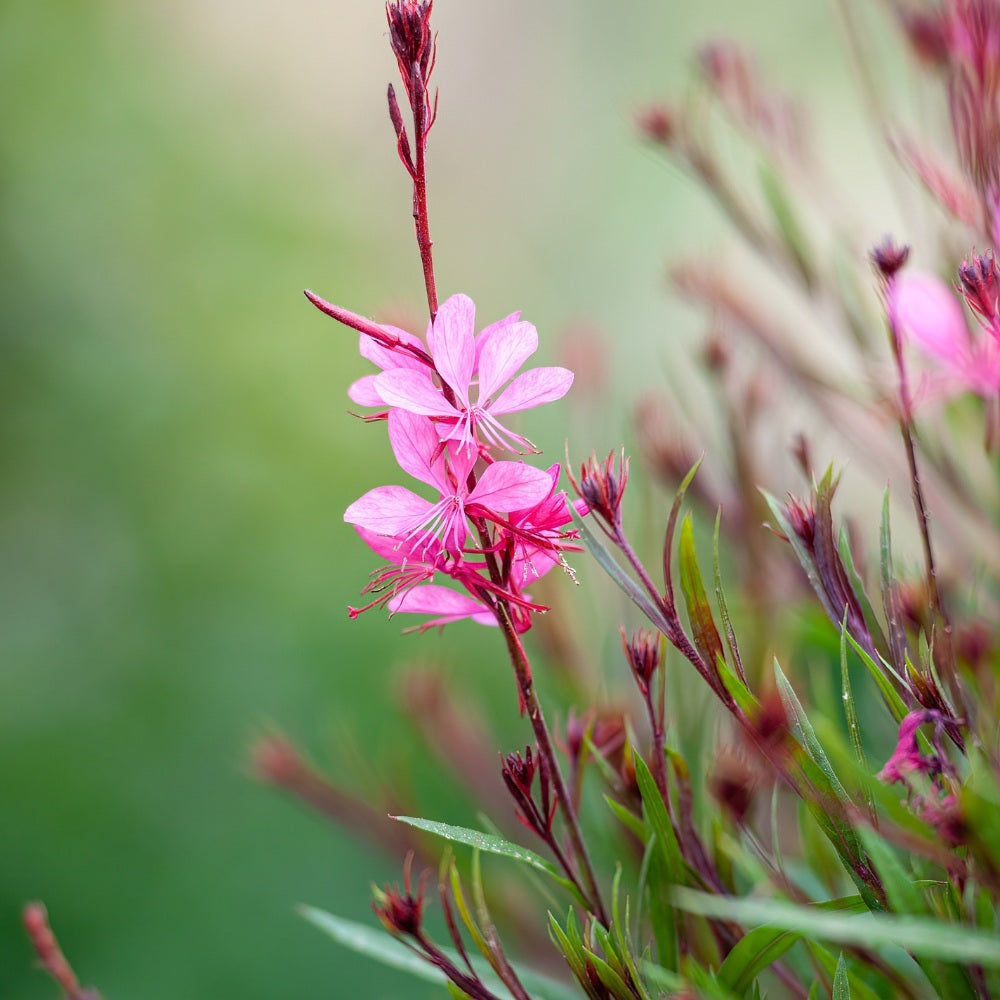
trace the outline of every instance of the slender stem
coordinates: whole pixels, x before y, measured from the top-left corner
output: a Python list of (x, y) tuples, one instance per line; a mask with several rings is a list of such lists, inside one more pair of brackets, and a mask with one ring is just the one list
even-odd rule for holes
[(506, 601), (500, 600), (495, 603), (496, 616), (506, 642), (521, 696), (534, 732), (539, 752), (548, 762), (560, 809), (566, 824), (571, 845), (584, 883), (585, 891), (592, 912), (604, 926), (608, 923), (595, 877), (574, 806), (557, 760), (551, 737), (534, 685), (527, 656), (515, 629)]
[(438, 310), (438, 303), (432, 253), (432, 241), (430, 236), (426, 186), (426, 146), (428, 125), (426, 103), (422, 98), (418, 104), (415, 100), (413, 111), (415, 147), (415, 165), (413, 191), (413, 213), (417, 242), (420, 255), (430, 317), (433, 322)]
[(930, 516), (918, 470), (913, 431), (913, 416), (912, 401), (898, 334), (890, 318), (890, 339), (898, 375), (901, 408), (899, 424), (908, 466), (912, 497), (924, 554), (928, 600), (931, 621), (926, 628), (928, 643), (933, 639), (932, 627), (940, 624), (941, 644), (941, 662), (951, 695), (958, 711), (964, 715), (968, 715), (957, 673), (952, 637), (953, 633), (952, 624), (943, 604), (938, 585), (937, 570), (930, 535)]

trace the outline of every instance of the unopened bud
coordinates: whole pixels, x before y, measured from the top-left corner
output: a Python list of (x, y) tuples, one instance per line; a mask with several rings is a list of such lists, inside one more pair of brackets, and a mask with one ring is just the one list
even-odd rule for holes
[(958, 270), (958, 274), (962, 292), (966, 302), (972, 311), (988, 326), (996, 323), (1000, 314), (1000, 277), (993, 251), (991, 250), (981, 255), (973, 255), (968, 259), (963, 261)]

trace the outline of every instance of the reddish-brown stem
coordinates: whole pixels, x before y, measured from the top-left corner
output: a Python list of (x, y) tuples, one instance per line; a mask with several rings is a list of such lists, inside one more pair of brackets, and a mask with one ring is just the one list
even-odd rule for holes
[(495, 604), (495, 613), (505, 639), (521, 697), (533, 729), (539, 754), (544, 756), (549, 766), (559, 808), (565, 821), (570, 842), (583, 884), (581, 890), (593, 914), (604, 927), (608, 925), (599, 890), (570, 793), (560, 769), (549, 730), (534, 685), (527, 656), (515, 629), (506, 602), (499, 599)]
[[(889, 332), (891, 345), (899, 379), (900, 407), (899, 426), (906, 456), (913, 502), (923, 549), (930, 615), (927, 630), (928, 643), (939, 638), (940, 659), (949, 689), (958, 712), (964, 715), (968, 715), (957, 672), (952, 639), (953, 631), (951, 622), (942, 601), (938, 585), (937, 570), (930, 535), (930, 516), (918, 470), (913, 433), (913, 411), (905, 364), (902, 354), (898, 332), (890, 317)], [(930, 631), (937, 625), (941, 626), (937, 637)]]
[(662, 614), (668, 628), (663, 632), (669, 642), (691, 663), (727, 708), (734, 714), (739, 714), (739, 710), (731, 695), (719, 677), (714, 665), (707, 664), (683, 630), (673, 602), (665, 600), (656, 587), (623, 531), (618, 527), (610, 536), (638, 577), (644, 588)]
[(430, 236), (426, 186), (426, 169), (427, 115), (426, 104), (422, 99), (419, 104), (414, 102), (415, 171), (413, 181), (413, 213), (417, 243), (420, 256), (430, 317), (433, 322), (438, 310), (438, 303), (432, 253), (432, 241)]
[(496, 994), (487, 989), (478, 979), (474, 979), (462, 973), (434, 943), (420, 931), (413, 935), (419, 949), (414, 949), (445, 974), (449, 980), (475, 1000), (499, 1000)]

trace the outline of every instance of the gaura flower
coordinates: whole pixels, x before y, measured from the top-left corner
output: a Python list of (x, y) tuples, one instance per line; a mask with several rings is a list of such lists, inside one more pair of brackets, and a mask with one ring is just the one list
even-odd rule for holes
[(468, 514), (500, 522), (498, 515), (538, 504), (548, 496), (552, 481), (546, 472), (519, 462), (495, 462), (485, 467), (473, 489), (469, 489), (469, 478), (479, 453), (450, 445), (442, 446), (432, 420), (395, 408), (388, 416), (390, 442), (397, 461), (404, 471), (436, 489), (441, 495), (436, 502), (428, 501), (402, 486), (383, 486), (371, 490), (348, 507), (344, 519), (376, 534), (426, 540), (437, 539), (454, 559), (459, 559), (469, 534)]
[(454, 402), (450, 401), (429, 370), (420, 366), (392, 366), (373, 378), (374, 391), (385, 404), (451, 425), (441, 439), (457, 443), (464, 450), (476, 451), (482, 444), (513, 450), (536, 451), (528, 440), (501, 424), (497, 417), (557, 400), (567, 392), (573, 382), (573, 372), (559, 367), (540, 367), (515, 375), (522, 365), (537, 350), (538, 338), (534, 325), (520, 320), (517, 312), (475, 334), (475, 305), (466, 295), (457, 294), (444, 301), (428, 330), (427, 345), (437, 373), (451, 392)]
[(943, 374), (956, 386), (985, 397), (1000, 392), (1000, 342), (991, 328), (987, 328), (983, 336), (973, 339), (957, 296), (942, 280), (926, 272), (904, 270), (893, 277), (887, 288), (887, 308), (893, 328), (904, 343), (911, 343), (927, 357), (938, 363)]

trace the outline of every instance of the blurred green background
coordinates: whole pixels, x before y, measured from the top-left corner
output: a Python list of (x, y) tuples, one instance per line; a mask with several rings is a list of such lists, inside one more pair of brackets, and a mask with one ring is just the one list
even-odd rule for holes
[[(284, 728), (336, 774), (338, 745), (353, 743), (375, 770), (394, 768), (414, 735), (398, 709), (392, 681), (410, 657), (440, 662), (470, 685), (470, 671), (504, 666), (501, 651), (469, 625), (442, 636), (404, 637), (378, 613), (349, 623), (344, 608), (355, 600), (373, 561), (341, 519), (346, 504), (391, 474), (384, 436), (347, 416), (346, 385), (365, 371), (352, 336), (307, 306), (303, 286), (364, 314), (421, 314), (422, 291), (409, 214), (409, 193), (384, 110), (385, 84), (396, 76), (379, 0), (274, 4), (184, 0), (171, 4), (8, 0), (0, 9), (4, 121), (0, 149), (0, 284), (2, 288), (0, 585), (0, 996), (44, 1000), (57, 991), (35, 968), (18, 919), (23, 902), (40, 897), (82, 978), (117, 998), (431, 996), (433, 991), (340, 950), (293, 914), (299, 900), (367, 920), (370, 882), (397, 878), (398, 862), (367, 851), (249, 777), (245, 747), (269, 722)], [(633, 138), (632, 112), (647, 101), (676, 92), (688, 75), (690, 46), (710, 33), (738, 33), (809, 98), (845, 82), (832, 28), (823, 3), (626, 4), (438, 1), (440, 117), (431, 138), (431, 216), (441, 294), (471, 293), (485, 323), (518, 308), (539, 327), (547, 360), (557, 356), (553, 332), (580, 323), (605, 333), (610, 384), (599, 419), (561, 403), (522, 424), (556, 461), (569, 435), (574, 456), (615, 447), (625, 432), (628, 399), (662, 371), (662, 340), (695, 325), (663, 293), (663, 265), (673, 252), (711, 250), (722, 230), (703, 198)], [(468, 822), (428, 797), (425, 814)]]

